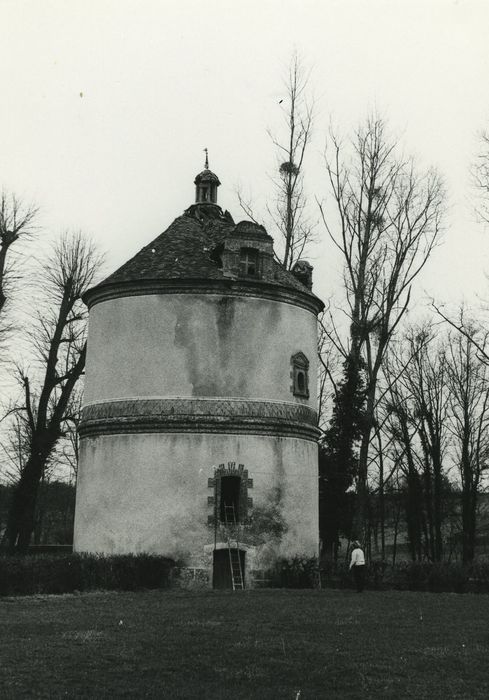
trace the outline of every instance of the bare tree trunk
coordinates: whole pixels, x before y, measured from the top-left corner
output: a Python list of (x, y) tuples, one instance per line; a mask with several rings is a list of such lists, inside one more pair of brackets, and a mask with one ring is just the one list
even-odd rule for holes
[[(394, 524), (393, 544), (392, 559), (392, 565), (394, 566), (396, 561), (397, 549), (397, 543), (399, 526), (401, 511), (401, 505), (400, 500), (398, 500), (395, 517)], [(399, 483), (397, 486), (397, 491), (399, 491)]]
[(378, 431), (379, 461), (379, 486), (378, 490), (379, 496), (379, 515), (381, 539), (381, 558), (383, 562), (385, 559), (385, 495), (384, 472), (384, 461), (382, 440), (380, 431)]
[(471, 494), (466, 491), (462, 491), (462, 533), (463, 537), (462, 542), (462, 559), (464, 563), (469, 563), (474, 559), (475, 553), (476, 525), (477, 499), (477, 494)]
[(38, 304), (39, 312), (38, 326), (32, 334), (32, 342), (44, 367), (44, 373), (39, 390), (33, 392), (31, 388), (38, 378), (33, 381), (21, 370), (20, 378), (24, 391), (24, 403), (17, 407), (16, 414), (24, 423), (26, 457), (15, 490), (9, 516), (6, 536), (10, 551), (26, 552), (35, 526), (35, 514), (40, 484), (49, 461), (53, 456), (59, 439), (65, 431), (66, 422), (70, 420), (70, 404), (75, 386), (84, 370), (86, 349), (85, 341), (87, 312), (81, 301), (81, 295), (92, 282), (101, 262), (92, 245), (78, 235), (63, 238), (43, 268), (41, 290), (55, 307), (43, 309), (42, 304)]
[(27, 469), (26, 475), (14, 492), (13, 501), (9, 516), (7, 530), (7, 539), (9, 551), (12, 553), (16, 551), (20, 553), (26, 553), (30, 542), (30, 538), (35, 526), (34, 517), (40, 481), (44, 464), (41, 458), (35, 458), (29, 460), (26, 465)]
[(450, 331), (448, 335), (447, 350), (449, 360), (447, 364), (450, 394), (451, 417), (450, 422), (452, 437), (462, 488), (462, 558), (465, 564), (474, 559), (477, 518), (477, 501), (483, 473), (488, 461), (489, 451), (489, 367), (486, 360), (486, 351), (487, 333), (479, 328), (478, 323), (472, 319), (467, 319), (465, 309), (460, 307), (458, 325), (466, 331), (462, 333)]
[(332, 240), (343, 256), (346, 300), (345, 309), (350, 319), (349, 342), (343, 342), (339, 336), (334, 339), (338, 347), (349, 348), (345, 351), (357, 364), (362, 358), (367, 369), (366, 408), (358, 462), (356, 531), (360, 539), (364, 531), (368, 500), (369, 450), (375, 411), (378, 379), (386, 351), (401, 320), (408, 309), (412, 283), (424, 266), (439, 236), (443, 195), (440, 179), (432, 171), (420, 176), (415, 173), (413, 164), (396, 155), (397, 143), (387, 140), (383, 121), (372, 117), (355, 135), (351, 142), (352, 159), (345, 157), (343, 144), (335, 135), (331, 135), (333, 156), (326, 160), (327, 172), (338, 215), (336, 223), (321, 207), (324, 224)]

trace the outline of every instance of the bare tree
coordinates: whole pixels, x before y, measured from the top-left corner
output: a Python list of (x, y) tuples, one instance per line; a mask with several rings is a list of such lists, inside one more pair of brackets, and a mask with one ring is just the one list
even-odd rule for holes
[(27, 238), (34, 233), (34, 221), (38, 211), (37, 207), (25, 204), (13, 194), (3, 191), (0, 195), (0, 313), (4, 310), (13, 281), (16, 273), (14, 261), (11, 256), (12, 248), (21, 238)]
[(7, 416), (10, 420), (7, 427), (3, 431), (0, 447), (2, 455), (2, 478), (7, 482), (11, 484), (16, 484), (19, 480), (26, 462), (29, 448), (29, 436), (26, 423), (23, 416), (14, 409), (12, 409)]
[[(439, 176), (431, 170), (421, 174), (416, 171), (412, 159), (406, 159), (398, 154), (398, 144), (389, 138), (384, 122), (378, 118), (370, 118), (357, 131), (349, 144), (345, 145), (331, 132), (330, 150), (326, 155), (326, 168), (337, 215), (335, 220), (322, 205), (321, 210), (325, 227), (344, 259), (344, 288), (346, 300), (346, 312), (350, 320), (349, 339), (346, 352), (356, 367), (363, 361), (367, 375), (365, 415), (359, 451), (357, 486), (357, 536), (362, 537), (367, 509), (368, 487), (368, 456), (374, 422), (378, 380), (385, 352), (409, 305), (412, 283), (425, 265), (440, 235), (444, 190)], [(338, 347), (346, 347), (339, 336), (335, 339)]]
[(489, 224), (489, 132), (483, 131), (480, 135), (480, 151), (472, 167), (472, 177), (478, 196), (478, 203), (476, 206), (476, 210), (482, 220)]
[(38, 280), (39, 296), (43, 300), (29, 333), (31, 346), (36, 360), (37, 368), (26, 369), (19, 367), (18, 374), (24, 397), (17, 408), (17, 414), (23, 417), (28, 443), (28, 451), (14, 494), (9, 516), (6, 534), (9, 550), (23, 552), (27, 550), (33, 529), (36, 503), (39, 486), (46, 468), (53, 456), (58, 440), (66, 433), (66, 423), (70, 419), (72, 398), (75, 387), (84, 370), (86, 346), (86, 326), (87, 312), (81, 300), (81, 295), (93, 282), (102, 260), (92, 244), (79, 233), (63, 236), (51, 255), (42, 266)]
[(432, 306), (438, 315), (450, 326), (461, 334), (467, 340), (472, 343), (477, 353), (477, 359), (484, 364), (489, 365), (489, 353), (487, 349), (487, 344), (489, 337), (489, 331), (482, 332), (481, 328), (477, 328), (477, 332), (474, 336), (472, 322), (467, 323), (463, 313), (455, 320), (449, 316), (432, 300)]
[[(398, 371), (399, 366), (404, 367), (406, 371), (399, 373), (399, 379), (391, 388), (388, 400), (388, 410), (390, 414), (389, 429), (402, 452), (401, 467), (404, 474), (406, 489), (406, 513), (409, 539), (413, 560), (423, 556), (435, 560), (441, 560), (443, 553), (442, 527), (444, 516), (444, 495), (447, 483), (446, 453), (448, 445), (449, 398), (447, 376), (447, 364), (444, 341), (437, 343), (434, 335), (428, 326), (408, 331), (404, 341), (404, 347), (398, 355), (391, 351), (389, 360), (390, 370)], [(402, 355), (407, 355), (410, 359), (409, 366)]]
[(397, 476), (403, 475), (405, 487), (405, 506), (407, 533), (411, 556), (413, 560), (422, 559), (422, 536), (425, 529), (425, 519), (423, 505), (423, 489), (422, 478), (419, 468), (420, 461), (417, 457), (417, 436), (418, 422), (416, 418), (411, 396), (407, 395), (399, 382), (391, 387), (390, 398), (388, 405), (389, 419), (387, 430), (392, 438), (394, 446), (394, 462), (398, 467)]
[[(304, 188), (303, 168), (306, 152), (311, 140), (314, 114), (314, 101), (309, 95), (309, 73), (297, 53), (294, 53), (290, 62), (287, 77), (284, 82), (285, 94), (280, 103), (284, 119), (283, 133), (277, 134), (269, 130), (269, 135), (277, 151), (277, 175), (272, 178), (275, 192), (274, 206), (267, 206), (267, 210), (279, 235), (282, 250), (279, 256), (280, 261), (285, 269), (291, 269), (297, 260), (301, 258), (306, 247), (313, 237), (313, 226), (307, 217), (306, 210), (307, 200)], [(246, 201), (239, 191), (238, 196), (242, 208), (252, 220), (256, 220), (251, 203)]]
[(328, 419), (327, 417), (331, 412), (338, 389), (337, 383), (340, 380), (344, 358), (335, 346), (331, 339), (331, 335), (328, 330), (326, 318), (329, 310), (323, 310), (318, 317), (318, 341), (317, 345), (318, 351), (318, 426), (323, 436), (327, 427)]
[(79, 383), (74, 387), (64, 418), (64, 428), (63, 433), (49, 462), (58, 477), (75, 485), (77, 479), (79, 458), (79, 443), (78, 426), (80, 421), (82, 404), (83, 387)]
[[(462, 558), (465, 563), (473, 560), (475, 553), (477, 506), (483, 475), (489, 468), (489, 369), (486, 363), (480, 361), (476, 347), (470, 339), (463, 335), (451, 332), (448, 337), (447, 351), (451, 414), (449, 424), (453, 437), (456, 464), (460, 477), (461, 486), (462, 532)], [(460, 310), (460, 324), (470, 328), (472, 338), (479, 336), (479, 343), (483, 342), (474, 323), (464, 318), (464, 311)]]

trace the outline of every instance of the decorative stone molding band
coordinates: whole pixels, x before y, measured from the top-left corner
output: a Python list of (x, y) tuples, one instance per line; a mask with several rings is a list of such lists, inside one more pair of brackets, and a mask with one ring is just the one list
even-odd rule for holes
[(294, 437), (314, 441), (318, 440), (317, 417), (316, 412), (308, 406), (300, 404), (246, 400), (168, 398), (170, 399), (133, 399), (109, 401), (87, 405), (83, 408), (79, 431), (81, 438), (109, 434), (154, 432), (189, 433), (231, 433)]
[(148, 295), (179, 294), (208, 294), (268, 299), (301, 307), (317, 315), (324, 307), (322, 301), (313, 295), (302, 291), (263, 282), (248, 282), (225, 279), (220, 280), (204, 279), (183, 280), (179, 279), (165, 279), (163, 280), (147, 280), (129, 281), (97, 286), (86, 293), (83, 298), (89, 308), (98, 303), (124, 297)]

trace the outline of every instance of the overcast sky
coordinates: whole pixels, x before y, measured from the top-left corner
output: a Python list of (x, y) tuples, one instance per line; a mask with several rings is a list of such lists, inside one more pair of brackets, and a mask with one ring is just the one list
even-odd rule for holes
[[(314, 139), (306, 166), (309, 199), (328, 197), (322, 155), (330, 118), (346, 133), (374, 109), (388, 119), (392, 130), (423, 166), (435, 165), (447, 181), (450, 208), (443, 246), (436, 251), (418, 286), (441, 301), (473, 300), (486, 289), (485, 271), (489, 272), (489, 235), (474, 218), (468, 170), (477, 148), (477, 133), (489, 124), (489, 3), (485, 0), (250, 0), (240, 3), (230, 0), (0, 0), (0, 184), (41, 206), (46, 237), (68, 228), (85, 230), (108, 252), (107, 274), (162, 232), (194, 199), (193, 176), (203, 168), (203, 147), (209, 147), (210, 166), (220, 177), (219, 203), (241, 219), (235, 191), (239, 185), (252, 194), (258, 211), (270, 195), (269, 175), (273, 173), (276, 158), (265, 129), (279, 122), (283, 79), (292, 50), (297, 49), (313, 69), (311, 81), (318, 102)], [(326, 299), (339, 286), (340, 268), (329, 243), (319, 227), (322, 239), (309, 253), (315, 269), (315, 292)]]

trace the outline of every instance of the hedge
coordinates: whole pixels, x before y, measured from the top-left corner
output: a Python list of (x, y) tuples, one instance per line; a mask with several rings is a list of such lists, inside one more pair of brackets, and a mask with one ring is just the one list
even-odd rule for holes
[[(482, 593), (489, 593), (489, 562), (483, 561), (475, 562), (469, 565), (458, 562), (402, 562), (393, 566), (384, 562), (376, 561), (367, 566), (366, 579), (366, 588), (373, 590), (398, 590), (465, 593), (469, 592)], [(273, 568), (267, 572), (266, 580), (269, 587), (302, 588), (330, 587), (335, 588), (354, 588), (353, 578), (347, 564), (343, 563), (328, 567), (320, 566), (315, 558), (294, 557), (290, 559), (280, 559)]]
[(146, 588), (169, 588), (175, 563), (170, 559), (159, 556), (146, 554), (110, 556), (87, 554), (70, 554), (68, 555), (54, 555), (0, 556), (0, 595), (58, 594), (99, 589), (110, 590), (134, 590)]
[[(489, 562), (475, 562), (471, 564), (464, 564), (460, 562), (400, 562), (393, 566), (384, 562), (373, 562), (367, 567), (366, 582), (366, 588), (373, 590), (395, 590), (464, 593), (472, 592), (477, 593), (489, 593)], [(340, 564), (331, 570), (321, 569), (321, 583), (322, 587), (353, 588), (351, 572), (346, 564)]]
[[(96, 590), (129, 590), (166, 588), (178, 584), (181, 571), (173, 560), (161, 556), (145, 554), (110, 556), (86, 554), (38, 554), (23, 556), (0, 556), (0, 595), (60, 594)], [(402, 562), (394, 566), (380, 562), (373, 562), (367, 567), (366, 588), (373, 590), (403, 590), (464, 593), (468, 592), (489, 593), (489, 562), (479, 561), (467, 566), (459, 562)], [(278, 560), (273, 568), (266, 572), (266, 586), (274, 588), (353, 588), (352, 576), (346, 564), (340, 564), (334, 567), (319, 567), (316, 558), (296, 557)]]

